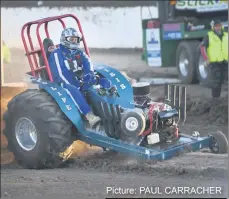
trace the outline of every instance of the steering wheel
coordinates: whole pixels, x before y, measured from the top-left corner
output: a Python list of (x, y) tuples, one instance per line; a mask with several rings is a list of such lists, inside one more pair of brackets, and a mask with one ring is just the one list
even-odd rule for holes
[(120, 97), (119, 92), (118, 94), (117, 89), (112, 90), (113, 88), (113, 87), (109, 89), (103, 88), (97, 88), (97, 91), (99, 95), (104, 96), (106, 95), (111, 96), (116, 95), (114, 96)]

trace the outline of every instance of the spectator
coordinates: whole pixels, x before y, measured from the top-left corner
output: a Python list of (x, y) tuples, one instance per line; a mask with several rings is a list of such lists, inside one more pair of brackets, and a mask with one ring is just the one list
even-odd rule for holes
[(10, 50), (6, 45), (4, 41), (2, 39), (2, 57), (3, 55), (2, 59), (3, 57), (3, 62), (4, 64), (12, 62), (11, 61), (11, 57)]
[(208, 32), (201, 45), (201, 53), (204, 58), (206, 67), (209, 67), (210, 83), (212, 95), (213, 98), (219, 98), (221, 94), (221, 88), (223, 83), (226, 78), (226, 76), (228, 69), (228, 33), (224, 31), (223, 27), (220, 21), (218, 20), (212, 23), (212, 30)]

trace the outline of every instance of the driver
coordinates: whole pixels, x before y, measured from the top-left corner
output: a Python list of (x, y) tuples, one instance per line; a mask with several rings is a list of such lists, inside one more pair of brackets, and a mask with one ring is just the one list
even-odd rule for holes
[(86, 91), (91, 85), (100, 84), (104, 89), (113, 90), (114, 88), (109, 80), (104, 78), (98, 78), (94, 73), (93, 66), (89, 57), (82, 51), (79, 48), (82, 37), (81, 33), (77, 31), (73, 28), (67, 28), (62, 31), (60, 41), (60, 45), (58, 45), (50, 55), (49, 60), (50, 69), (52, 73), (54, 82), (60, 84), (66, 91), (80, 111), (85, 117), (91, 127), (94, 127), (97, 123), (101, 121), (101, 118), (97, 116), (93, 113), (86, 100), (82, 91)]

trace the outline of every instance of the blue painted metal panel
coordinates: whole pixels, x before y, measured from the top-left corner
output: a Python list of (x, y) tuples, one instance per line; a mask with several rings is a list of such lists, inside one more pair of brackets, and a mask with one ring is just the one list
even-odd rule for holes
[(129, 81), (116, 69), (111, 67), (104, 64), (95, 64), (95, 71), (101, 74), (105, 77), (109, 79), (112, 83), (114, 85), (116, 85), (120, 95), (121, 96), (127, 97), (129, 100), (133, 100), (133, 89)]
[(162, 111), (158, 113), (158, 114), (161, 119), (168, 119), (175, 116), (178, 116), (178, 111), (175, 109), (170, 109), (172, 110)]
[(120, 97), (104, 96), (99, 96), (96, 91), (92, 87), (90, 90), (89, 95), (91, 99), (91, 103), (97, 104), (101, 102), (106, 102), (109, 104), (119, 105), (124, 108), (130, 108), (130, 109), (135, 107), (133, 103), (134, 103), (133, 89), (131, 85), (127, 79), (117, 70), (113, 68), (103, 64), (99, 64), (95, 65), (95, 71), (111, 81), (114, 86), (115, 84), (118, 90), (119, 96)]
[(78, 109), (67, 93), (64, 88), (63, 88), (57, 84), (51, 82), (38, 79), (34, 78), (35, 77), (30, 77), (30, 81), (35, 84), (38, 84), (40, 89), (43, 89), (49, 93), (54, 99), (58, 104), (60, 108), (69, 119), (74, 123), (78, 130), (79, 129), (83, 129), (83, 121), (81, 117), (80, 113)]
[(176, 155), (178, 153), (184, 152), (188, 149), (193, 150), (191, 151), (196, 151), (210, 146), (211, 142), (211, 138), (208, 137), (199, 139), (198, 140), (194, 139), (186, 139), (186, 140), (175, 145), (173, 144), (168, 145), (168, 149), (164, 150), (159, 150), (154, 148), (148, 148), (134, 145), (117, 140), (107, 137), (103, 137), (95, 133), (89, 132), (85, 132), (85, 136), (80, 136), (81, 140), (93, 145), (95, 145), (106, 148), (133, 156), (140, 157), (144, 159), (160, 160), (164, 160), (169, 159)]

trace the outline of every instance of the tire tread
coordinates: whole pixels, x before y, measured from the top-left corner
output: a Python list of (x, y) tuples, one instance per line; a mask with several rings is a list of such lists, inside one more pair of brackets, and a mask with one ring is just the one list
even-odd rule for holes
[[(27, 168), (53, 168), (58, 167), (63, 163), (63, 159), (59, 157), (59, 153), (64, 151), (67, 147), (71, 145), (73, 141), (72, 134), (72, 124), (62, 111), (61, 113), (59, 106), (51, 96), (46, 92), (42, 90), (30, 89), (18, 95), (11, 100), (8, 104), (8, 110), (4, 113), (5, 128), (3, 132), (8, 140), (8, 148), (11, 152), (15, 154), (15, 158), (18, 162)], [(37, 161), (30, 161), (26, 159), (23, 155), (19, 153), (15, 145), (12, 140), (13, 133), (11, 127), (13, 125), (12, 122), (15, 118), (15, 112), (17, 116), (17, 113), (21, 111), (29, 112), (29, 114), (32, 118), (37, 118), (36, 123), (40, 123), (43, 125), (37, 125), (36, 128), (40, 134), (46, 133), (48, 128), (48, 146), (44, 149), (46, 154), (43, 158), (41, 155), (37, 157)]]

